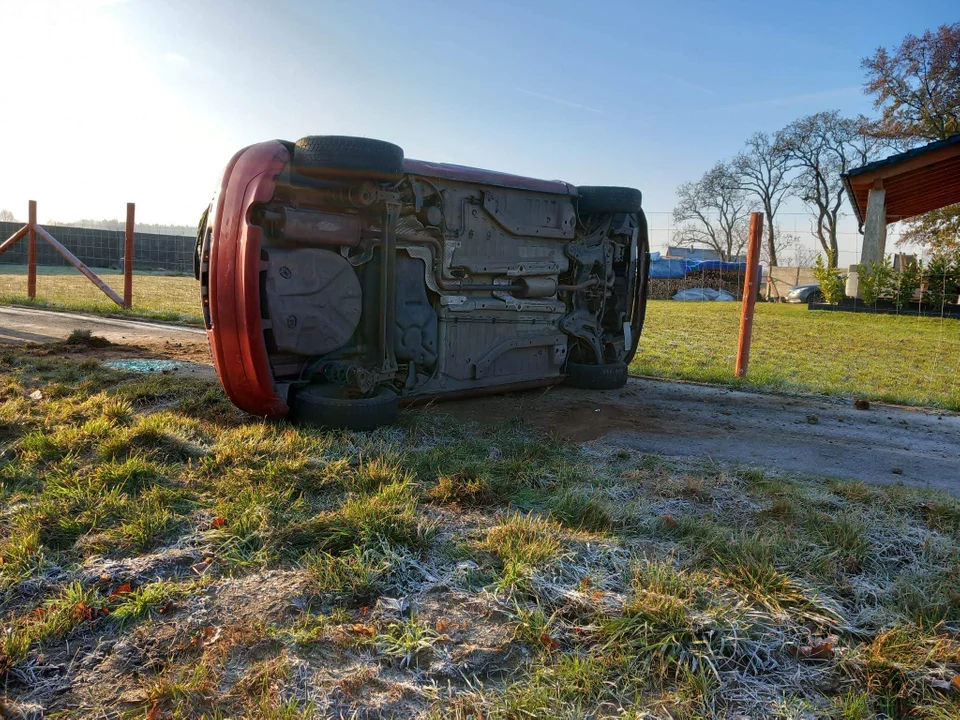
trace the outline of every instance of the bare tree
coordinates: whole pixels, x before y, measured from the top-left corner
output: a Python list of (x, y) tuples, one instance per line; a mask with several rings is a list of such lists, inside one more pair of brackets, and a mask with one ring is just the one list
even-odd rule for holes
[[(882, 112), (880, 119), (867, 125), (871, 134), (895, 146), (908, 147), (927, 141), (941, 140), (960, 132), (960, 23), (940, 26), (936, 32), (927, 31), (919, 38), (911, 34), (906, 36), (898, 49), (891, 53), (882, 47), (860, 64), (867, 73), (863, 92), (874, 95), (874, 107)], [(916, 244), (933, 249), (958, 246), (960, 241), (960, 202), (908, 220), (900, 244)]]
[(761, 245), (760, 262), (765, 265), (771, 267), (775, 267), (779, 264), (783, 264), (784, 257), (784, 253), (790, 250), (797, 238), (791, 234), (782, 232), (779, 226), (775, 226), (772, 231), (772, 243), (768, 237), (766, 242)]
[(818, 254), (814, 247), (813, 247), (799, 236), (791, 233), (786, 233), (782, 236), (782, 249), (780, 252), (780, 256), (786, 266), (793, 267), (812, 267)]
[(722, 260), (728, 260), (740, 254), (746, 243), (748, 228), (748, 220), (751, 204), (748, 194), (740, 188), (729, 165), (719, 162), (697, 182), (683, 184), (677, 189), (678, 203), (673, 212), (674, 221), (681, 225), (678, 230), (677, 243), (686, 246), (704, 245), (716, 251)]
[(8, 210), (4, 209), (0, 211), (0, 222), (15, 222), (16, 219), (13, 213)]
[(759, 202), (765, 213), (766, 225), (765, 261), (771, 266), (778, 266), (778, 233), (775, 223), (775, 217), (784, 197), (790, 189), (791, 185), (788, 175), (793, 165), (791, 157), (776, 141), (776, 137), (765, 133), (757, 132), (747, 140), (744, 149), (732, 160), (732, 171), (740, 189), (754, 196)]
[(881, 112), (881, 118), (869, 126), (872, 133), (881, 138), (908, 143), (943, 139), (960, 132), (960, 22), (949, 25), (943, 25), (935, 32), (927, 31), (919, 38), (911, 34), (906, 36), (900, 46), (892, 54), (884, 47), (878, 48), (874, 55), (862, 60), (861, 67), (867, 72), (863, 92), (874, 95), (874, 107)]
[(847, 170), (865, 164), (875, 155), (879, 143), (877, 139), (862, 132), (862, 125), (856, 120), (841, 117), (837, 110), (817, 113), (795, 121), (777, 134), (777, 145), (795, 164), (799, 171), (791, 186), (791, 192), (805, 203), (814, 213), (813, 232), (835, 267), (838, 259), (838, 224), (845, 201), (845, 190), (841, 177)]

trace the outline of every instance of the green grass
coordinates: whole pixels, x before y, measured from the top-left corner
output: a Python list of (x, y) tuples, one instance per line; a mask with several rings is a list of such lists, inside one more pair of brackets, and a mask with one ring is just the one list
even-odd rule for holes
[[(804, 305), (758, 303), (749, 371), (745, 381), (733, 377), (740, 312), (739, 303), (689, 303), (650, 301), (640, 348), (630, 370), (635, 374), (726, 384), (743, 387), (819, 393), (960, 410), (960, 320), (808, 311)], [(122, 311), (73, 269), (41, 268), (37, 301), (25, 299), (25, 267), (7, 266), (0, 268), (0, 302), (196, 324), (201, 322), (197, 282), (191, 277), (137, 273), (134, 284), (134, 308)], [(481, 505), (503, 497), (496, 485), (475, 480), (470, 466), (458, 475), (451, 473), (436, 499), (440, 502)], [(119, 290), (123, 279), (116, 271), (103, 270), (104, 278)]]
[[(958, 697), (948, 688), (960, 669), (960, 499), (937, 492), (771, 473), (697, 460), (668, 460), (615, 447), (586, 450), (536, 433), (519, 420), (496, 426), (468, 424), (431, 411), (404, 411), (398, 426), (367, 433), (332, 432), (259, 421), (234, 410), (214, 383), (171, 376), (138, 377), (44, 349), (0, 349), (0, 673), (7, 704), (28, 700), (78, 719), (102, 717), (104, 698), (133, 717), (270, 717), (351, 716), (487, 718), (712, 717), (956, 717)], [(55, 665), (71, 686), (31, 680)]]
[(631, 371), (636, 374), (762, 388), (859, 397), (909, 405), (921, 405), (960, 410), (960, 320), (808, 311), (805, 305), (757, 304), (748, 376), (743, 382), (734, 376), (740, 310), (739, 303), (686, 303), (667, 301), (650, 301), (643, 333)]
[[(20, 304), (46, 308), (78, 311), (120, 317), (132, 317), (200, 325), (202, 321), (199, 302), (199, 285), (192, 276), (170, 275), (142, 272), (135, 273), (133, 287), (133, 307), (128, 310), (119, 307), (74, 268), (38, 267), (37, 299), (29, 300), (26, 290), (26, 267), (2, 265), (0, 269), (0, 304)], [(118, 295), (123, 295), (123, 277), (119, 270), (92, 268)]]

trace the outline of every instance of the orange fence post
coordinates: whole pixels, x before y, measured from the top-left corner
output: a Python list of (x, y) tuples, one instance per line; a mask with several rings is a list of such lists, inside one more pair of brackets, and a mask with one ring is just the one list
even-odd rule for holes
[(36, 295), (36, 226), (37, 222), (36, 209), (36, 201), (30, 199), (28, 209), (28, 254), (27, 263), (28, 267), (27, 286), (27, 294), (29, 299), (34, 299)]
[(125, 234), (124, 271), (123, 307), (128, 309), (132, 307), (134, 246), (134, 233), (135, 203), (127, 203), (127, 208)]
[(746, 272), (741, 309), (741, 317), (735, 373), (736, 377), (745, 377), (748, 368), (756, 299), (758, 291), (758, 278), (759, 260), (763, 228), (763, 213), (755, 212), (751, 214), (746, 266)]

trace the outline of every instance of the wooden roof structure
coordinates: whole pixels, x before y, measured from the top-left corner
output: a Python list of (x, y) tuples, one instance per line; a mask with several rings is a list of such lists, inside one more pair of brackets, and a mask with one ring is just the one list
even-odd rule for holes
[(919, 215), (960, 201), (960, 133), (849, 171), (842, 177), (859, 224), (863, 226), (867, 213), (868, 196), (871, 189), (884, 189), (886, 222), (890, 223)]

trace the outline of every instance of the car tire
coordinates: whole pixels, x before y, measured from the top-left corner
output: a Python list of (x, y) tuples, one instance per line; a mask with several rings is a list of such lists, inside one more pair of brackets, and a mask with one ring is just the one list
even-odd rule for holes
[(305, 172), (321, 170), (329, 172), (371, 179), (397, 179), (403, 175), (404, 154), (402, 148), (391, 143), (375, 139), (344, 136), (305, 136), (295, 143), (293, 153), (293, 166), (299, 170)]
[(305, 386), (293, 392), (290, 404), (290, 419), (297, 423), (303, 423), (333, 429), (368, 430), (395, 422), (398, 415), (398, 397), (394, 392), (386, 388), (380, 388), (372, 397), (358, 398), (349, 397), (342, 386), (330, 384), (315, 384)]
[(617, 389), (624, 386), (627, 382), (628, 376), (628, 367), (626, 363), (620, 362), (602, 365), (591, 365), (568, 362), (566, 370), (567, 375), (565, 383), (573, 387), (583, 389), (602, 390)]
[(808, 296), (807, 301), (809, 303), (826, 303), (825, 297), (821, 291), (815, 291)]
[(642, 205), (642, 194), (639, 190), (627, 187), (607, 186), (579, 186), (578, 191), (578, 208), (580, 213), (631, 213), (640, 212)]

